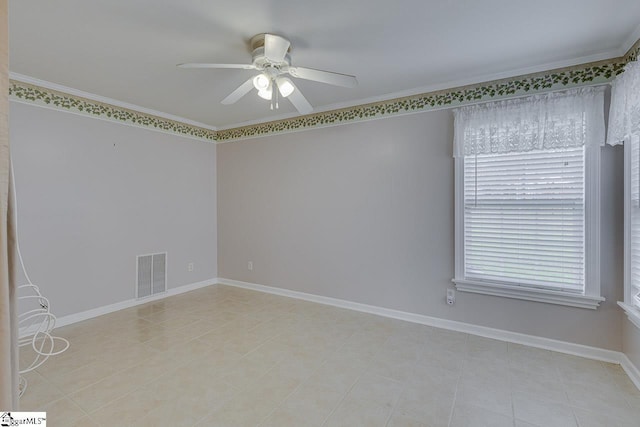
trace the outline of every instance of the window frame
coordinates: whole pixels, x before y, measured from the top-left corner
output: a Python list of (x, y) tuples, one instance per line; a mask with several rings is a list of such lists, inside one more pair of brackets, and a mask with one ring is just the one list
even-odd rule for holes
[[(631, 270), (632, 265), (631, 250), (631, 201), (632, 155), (632, 141), (630, 140), (623, 143), (624, 149), (624, 301), (618, 303), (619, 306), (623, 308), (628, 318), (636, 327), (640, 328), (640, 308), (634, 304), (632, 295)], [(640, 163), (640, 156), (637, 161)], [(640, 135), (635, 137), (640, 139)], [(640, 141), (637, 142), (640, 146)]]
[(460, 291), (511, 298), (590, 309), (596, 309), (604, 299), (600, 293), (600, 169), (601, 147), (585, 147), (585, 288), (583, 294), (543, 289), (506, 282), (488, 281), (475, 279), (471, 280), (465, 277), (464, 214), (464, 157), (460, 156), (454, 158), (454, 240), (454, 281), (456, 288)]

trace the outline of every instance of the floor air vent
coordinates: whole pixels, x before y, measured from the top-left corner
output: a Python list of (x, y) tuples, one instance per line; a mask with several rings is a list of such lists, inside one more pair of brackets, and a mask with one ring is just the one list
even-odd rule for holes
[(136, 298), (142, 298), (161, 293), (166, 292), (166, 259), (167, 253), (161, 253), (137, 256), (137, 275)]

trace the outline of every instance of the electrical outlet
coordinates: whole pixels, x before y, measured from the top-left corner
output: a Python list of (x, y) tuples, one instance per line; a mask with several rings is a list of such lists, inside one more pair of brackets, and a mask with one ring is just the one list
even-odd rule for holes
[(253, 263), (252, 261), (248, 261), (247, 268), (250, 271), (254, 270), (253, 269)]
[(448, 305), (453, 305), (455, 302), (455, 290), (453, 289), (447, 289), (446, 294), (446, 300)]
[(194, 271), (194, 264), (195, 263), (191, 262), (189, 264), (188, 262), (187, 270), (190, 272)]

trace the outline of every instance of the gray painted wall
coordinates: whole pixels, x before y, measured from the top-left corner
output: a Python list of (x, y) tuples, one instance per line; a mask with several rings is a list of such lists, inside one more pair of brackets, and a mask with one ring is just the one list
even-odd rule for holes
[(623, 325), (623, 351), (638, 370), (640, 368), (640, 330), (624, 316)]
[[(615, 350), (621, 350), (621, 313), (615, 303), (622, 298), (622, 150), (605, 146), (602, 158), (602, 293), (608, 299), (597, 311), (458, 292), (456, 306), (450, 307), (445, 304), (445, 288), (450, 287), (453, 274), (453, 162), (452, 155), (453, 121), (451, 111), (438, 111), (229, 143), (218, 145), (218, 255), (219, 277), (278, 287), (367, 304)], [(253, 261), (254, 271), (247, 270), (247, 261)]]
[[(136, 254), (168, 251), (168, 287), (173, 288), (217, 277), (216, 230), (216, 148), (213, 144), (53, 110), (12, 102), (10, 106), (10, 132), (18, 198), (20, 244), (29, 275), (51, 301), (52, 311), (61, 316), (135, 298)], [(194, 272), (187, 272), (188, 262), (195, 262)]]

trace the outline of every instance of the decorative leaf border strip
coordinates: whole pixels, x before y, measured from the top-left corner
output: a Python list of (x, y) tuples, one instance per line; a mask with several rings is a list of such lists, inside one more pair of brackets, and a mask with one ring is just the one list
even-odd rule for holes
[(638, 60), (638, 59), (640, 55), (640, 39), (634, 43), (634, 44), (628, 52), (624, 55), (622, 59), (625, 64), (632, 61)]
[(352, 107), (283, 120), (218, 131), (217, 142), (223, 142), (311, 128), (328, 126), (351, 122), (454, 106), (485, 100), (495, 99), (576, 86), (609, 82), (618, 74), (622, 72), (625, 64), (638, 58), (640, 50), (640, 40), (638, 40), (630, 50), (622, 57), (565, 68), (461, 87)]
[(9, 90), (9, 97), (16, 100), (55, 108), (114, 121), (188, 137), (212, 142), (216, 142), (216, 132), (211, 130), (128, 109), (107, 104), (29, 84), (10, 79)]
[(293, 118), (218, 131), (207, 129), (104, 103), (13, 80), (10, 80), (9, 91), (10, 98), (24, 102), (56, 108), (108, 120), (156, 130), (211, 142), (225, 142), (274, 134), (335, 125), (460, 105), (475, 102), (590, 84), (606, 83), (622, 72), (625, 64), (638, 59), (640, 55), (640, 40), (638, 40), (628, 52), (622, 57), (560, 69), (427, 93)]

